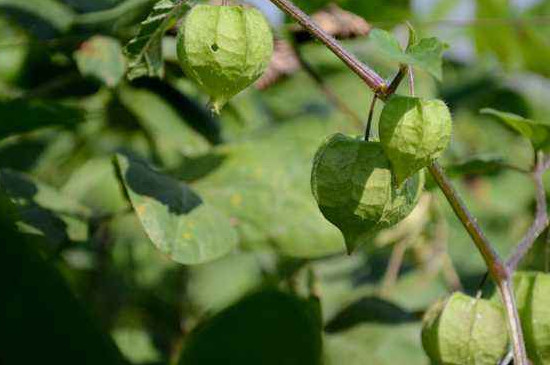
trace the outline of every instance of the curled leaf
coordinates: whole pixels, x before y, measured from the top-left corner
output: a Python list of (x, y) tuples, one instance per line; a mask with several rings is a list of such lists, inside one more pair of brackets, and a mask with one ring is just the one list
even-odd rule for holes
[(547, 149), (550, 145), (550, 125), (524, 118), (513, 113), (503, 112), (489, 108), (481, 109), (481, 113), (494, 116), (499, 121), (527, 139), (529, 139), (535, 149)]

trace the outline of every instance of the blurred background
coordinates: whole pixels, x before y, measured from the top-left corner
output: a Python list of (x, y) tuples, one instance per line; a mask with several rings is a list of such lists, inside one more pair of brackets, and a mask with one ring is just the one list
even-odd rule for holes
[[(52, 358), (58, 363), (125, 363), (140, 364), (209, 363), (209, 354), (220, 352), (234, 363), (291, 364), (429, 364), (420, 344), (421, 317), (431, 303), (455, 290), (476, 293), (486, 268), (467, 234), (432, 181), (411, 216), (351, 256), (346, 255), (341, 234), (320, 216), (309, 186), (312, 156), (325, 137), (337, 131), (362, 135), (373, 93), (339, 60), (265, 0), (249, 1), (263, 10), (273, 26), (276, 42), (272, 65), (256, 84), (235, 97), (218, 117), (206, 111), (207, 97), (183, 75), (176, 57), (176, 28), (162, 38), (164, 77), (127, 79), (128, 61), (123, 49), (156, 3), (149, 0), (0, 0), (0, 185), (3, 192), (0, 261), (0, 280), (10, 299), (0, 303), (0, 364), (25, 364)], [(444, 55), (442, 82), (419, 69), (415, 74), (416, 95), (443, 99), (453, 112), (453, 141), (441, 162), (499, 253), (506, 258), (532, 222), (535, 205), (533, 181), (522, 172), (533, 165), (533, 149), (524, 139), (479, 110), (493, 108), (550, 124), (550, 0), (463, 0), (301, 0), (295, 2), (358, 57), (389, 80), (399, 67), (382, 55), (368, 37), (373, 27), (392, 31), (405, 46), (408, 20), (421, 37), (437, 36), (449, 45)], [(173, 179), (187, 183), (195, 192), (229, 217), (238, 235), (237, 247), (222, 259), (198, 265), (182, 266), (160, 253), (150, 241), (125, 196), (112, 163), (113, 154), (122, 152), (145, 160)], [(545, 233), (522, 267), (540, 270), (548, 268)], [(408, 84), (404, 82), (398, 93), (408, 94)], [(490, 283), (483, 294), (491, 295)], [(11, 217), (18, 216), (14, 230)]]

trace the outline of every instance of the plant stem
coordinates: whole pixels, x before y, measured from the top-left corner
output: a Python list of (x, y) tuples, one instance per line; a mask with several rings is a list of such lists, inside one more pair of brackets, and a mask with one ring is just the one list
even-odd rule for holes
[(322, 29), (306, 14), (289, 0), (270, 0), (288, 15), (294, 19), (315, 37), (323, 43), (369, 86), (373, 92), (383, 99), (386, 97), (386, 85), (385, 80), (369, 67), (363, 63), (355, 56), (345, 49), (336, 41), (337, 40)]
[(548, 226), (548, 219), (546, 195), (543, 179), (543, 175), (547, 168), (548, 161), (544, 162), (544, 154), (540, 152), (537, 154), (535, 166), (531, 175), (534, 181), (536, 190), (536, 209), (535, 218), (533, 223), (525, 235), (517, 246), (517, 249), (507, 263), (508, 268), (510, 272), (514, 272), (521, 261), (531, 248), (536, 240)]
[[(527, 358), (517, 307), (515, 303), (509, 271), (500, 258), (467, 208), (438, 163), (435, 162), (428, 168), (446, 197), (454, 211), (470, 235), (485, 261), (491, 276), (497, 283), (506, 312), (514, 355), (514, 364), (519, 365), (529, 365)], [(388, 87), (383, 79), (375, 72), (342, 47), (336, 40), (325, 32), (316, 24), (301, 10), (288, 0), (270, 0), (276, 5), (299, 23), (315, 37), (321, 41), (353, 71), (362, 78), (379, 99), (385, 100), (392, 93), (387, 91), (395, 90), (400, 82), (399, 77), (405, 77), (407, 69), (399, 72), (393, 83), (395, 87)]]

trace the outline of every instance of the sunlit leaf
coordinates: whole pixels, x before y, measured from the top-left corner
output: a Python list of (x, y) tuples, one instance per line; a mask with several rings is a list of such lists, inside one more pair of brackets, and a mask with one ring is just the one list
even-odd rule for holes
[(441, 81), (442, 75), (442, 56), (445, 49), (446, 45), (436, 38), (424, 38), (413, 44), (404, 51), (395, 37), (392, 33), (379, 29), (373, 29), (369, 34), (369, 38), (375, 45), (380, 52), (385, 55), (387, 59), (402, 64), (410, 65), (421, 69), (428, 72), (437, 79)]
[(494, 116), (499, 121), (513, 130), (531, 141), (535, 149), (545, 149), (549, 147), (550, 143), (550, 125), (524, 118), (515, 114), (495, 110), (486, 108), (481, 110), (481, 113)]
[(187, 0), (160, 0), (154, 7), (151, 13), (146, 20), (142, 22), (140, 28), (136, 37), (131, 40), (126, 47), (126, 53), (129, 58), (129, 69), (128, 78), (133, 79), (143, 76), (158, 77), (163, 77), (164, 73), (163, 57), (162, 52), (162, 37), (168, 29), (175, 25), (179, 18), (181, 18), (187, 9)]
[(134, 209), (148, 236), (159, 250), (175, 261), (184, 264), (197, 264), (217, 259), (233, 250), (237, 242), (237, 235), (228, 218), (206, 202), (187, 185), (154, 170), (147, 166), (144, 162), (118, 155), (115, 161), (119, 170), (119, 175)]
[(390, 325), (384, 324), (371, 323), (358, 325), (346, 331), (332, 334), (325, 336), (325, 365), (338, 365), (342, 364), (351, 365), (375, 364), (380, 365), (407, 364), (414, 365), (426, 365), (430, 363), (421, 349), (419, 336), (421, 327), (418, 323)]
[(94, 36), (87, 41), (81, 44), (79, 49), (75, 52), (74, 56), (78, 68), (82, 75), (91, 77), (110, 87), (116, 86), (123, 77), (126, 70), (125, 58), (122, 53), (122, 49), (120, 44), (117, 39), (103, 36)]

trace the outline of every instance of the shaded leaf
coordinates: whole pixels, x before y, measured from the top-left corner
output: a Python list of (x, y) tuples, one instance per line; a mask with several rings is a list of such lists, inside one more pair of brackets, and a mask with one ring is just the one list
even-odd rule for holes
[(396, 324), (417, 321), (417, 319), (413, 313), (403, 309), (397, 305), (384, 299), (374, 296), (366, 296), (347, 306), (326, 324), (325, 330), (328, 332), (339, 332), (365, 322), (374, 323), (379, 323)]
[(62, 192), (68, 196), (72, 197), (81, 203), (92, 209), (98, 215), (105, 214), (116, 213), (121, 211), (128, 206), (124, 196), (123, 192), (118, 183), (115, 170), (111, 160), (107, 158), (93, 158), (88, 160), (81, 166), (75, 169), (70, 177), (62, 188)]
[(235, 246), (237, 242), (237, 236), (228, 218), (207, 203), (185, 184), (153, 170), (144, 163), (118, 154), (115, 161), (119, 172), (119, 178), (123, 184), (134, 209), (148, 236), (158, 249), (175, 261), (184, 264), (198, 264), (216, 259), (230, 252)]
[(135, 121), (145, 130), (154, 146), (156, 152), (164, 167), (173, 168), (180, 165), (187, 156), (192, 156), (207, 152), (210, 146), (207, 140), (201, 135), (187, 125), (181, 115), (173, 104), (167, 103), (163, 96), (155, 93), (145, 88), (141, 88), (137, 89), (133, 88), (123, 87), (118, 94), (121, 104), (130, 112), (135, 116)]
[(259, 258), (253, 253), (243, 253), (230, 255), (214, 262), (203, 265), (199, 265), (191, 269), (188, 290), (189, 299), (193, 306), (202, 314), (220, 310), (235, 302), (253, 290), (259, 288), (263, 281), (262, 269), (260, 265)]
[(18, 223), (26, 232), (43, 234), (52, 244), (63, 244), (70, 240), (83, 241), (87, 238), (87, 224), (85, 220), (90, 214), (89, 210), (55, 189), (45, 184), (39, 182), (27, 175), (2, 168), (0, 172), (0, 185), (16, 205), (21, 219)]
[[(0, 287), (2, 287), (2, 299), (0, 303), (0, 348), (2, 363), (11, 364), (36, 364), (45, 362), (59, 364), (101, 364), (116, 365), (125, 363), (113, 342), (97, 327), (97, 323), (81, 305), (69, 288), (58, 271), (21, 234), (17, 233), (13, 224), (8, 218), (13, 216), (13, 208), (0, 189), (0, 230), (2, 234), (2, 243), (0, 247)], [(29, 344), (32, 344), (32, 351), (29, 351)]]
[(479, 156), (471, 158), (460, 163), (448, 166), (446, 169), (449, 176), (472, 175), (479, 175), (492, 176), (497, 174), (508, 168), (507, 164), (502, 157), (496, 156), (486, 155), (484, 156)]
[(494, 116), (499, 121), (513, 130), (531, 141), (535, 149), (545, 149), (549, 147), (550, 143), (550, 125), (527, 119), (515, 114), (499, 111), (492, 109), (486, 108), (481, 110), (481, 113)]
[(0, 139), (16, 134), (27, 132), (46, 127), (55, 126), (71, 127), (85, 120), (85, 115), (84, 111), (78, 108), (64, 105), (60, 103), (52, 101), (36, 101), (13, 100), (9, 101), (0, 101), (0, 115), (2, 115), (2, 121), (0, 124)]
[[(75, 27), (79, 30), (90, 31), (94, 31), (98, 33), (105, 34), (117, 33), (127, 27), (134, 26), (146, 18), (154, 5), (155, 0), (128, 0), (124, 1), (118, 1), (118, 5), (102, 10), (94, 9), (94, 11), (79, 14), (75, 19)], [(87, 0), (78, 0), (83, 2), (83, 5), (95, 7), (96, 3), (91, 3)]]
[(62, 33), (69, 30), (74, 20), (75, 14), (70, 8), (58, 1), (52, 0), (28, 0), (24, 1), (16, 0), (0, 0), (0, 10), (5, 11), (8, 15), (12, 15), (15, 19), (19, 21), (24, 28), (33, 31), (37, 36), (41, 37), (40, 31), (40, 23), (44, 22), (58, 33)]
[(179, 364), (192, 365), (197, 364), (204, 365), (225, 363), (229, 364), (300, 365), (304, 364), (317, 365), (321, 363), (321, 349), (322, 345), (320, 321), (315, 314), (314, 304), (291, 295), (276, 291), (268, 290), (251, 295), (198, 326), (188, 337)]
[(429, 364), (428, 360), (421, 349), (419, 336), (420, 332), (420, 326), (417, 322), (410, 324), (391, 325), (377, 324), (365, 324), (356, 326), (346, 331), (325, 336), (325, 365), (361, 365), (365, 364), (388, 365), (400, 364), (421, 365)]
[(119, 41), (113, 38), (98, 35), (91, 38), (87, 41), (81, 44), (80, 48), (75, 52), (74, 56), (78, 68), (81, 74), (96, 79), (109, 87), (113, 87), (117, 85), (123, 77), (126, 70), (125, 59), (122, 53), (122, 49)]
[(128, 78), (133, 79), (144, 76), (155, 77), (164, 77), (164, 70), (162, 50), (162, 38), (166, 31), (175, 25), (179, 18), (181, 18), (187, 9), (187, 0), (160, 0), (154, 7), (150, 15), (141, 24), (137, 36), (131, 40), (126, 47), (126, 53), (129, 58), (129, 69)]

